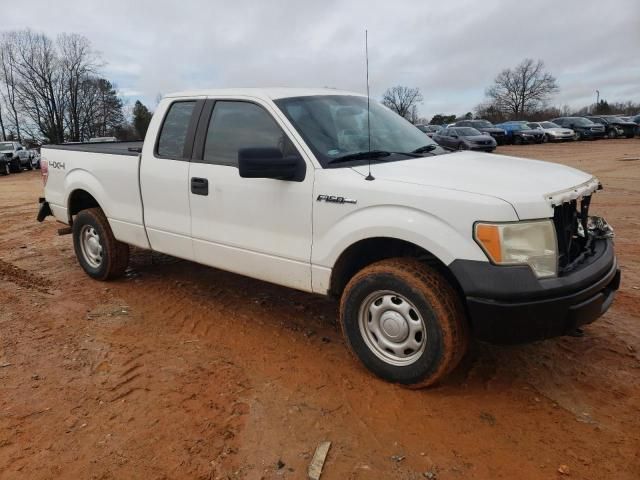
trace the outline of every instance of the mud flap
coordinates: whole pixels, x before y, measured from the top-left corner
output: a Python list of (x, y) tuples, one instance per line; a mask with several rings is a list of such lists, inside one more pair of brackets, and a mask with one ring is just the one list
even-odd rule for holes
[(41, 197), (39, 198), (40, 208), (37, 217), (37, 222), (42, 222), (47, 216), (51, 216), (52, 214), (49, 204), (46, 202), (45, 198)]

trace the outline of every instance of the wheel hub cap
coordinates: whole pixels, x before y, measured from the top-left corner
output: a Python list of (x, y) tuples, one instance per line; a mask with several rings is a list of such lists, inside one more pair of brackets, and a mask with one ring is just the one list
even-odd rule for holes
[(401, 314), (394, 311), (387, 311), (382, 315), (380, 323), (381, 333), (390, 340), (397, 342), (401, 342), (406, 339), (409, 333), (409, 326)]
[(85, 260), (92, 268), (97, 268), (101, 265), (102, 259), (103, 249), (100, 241), (100, 237), (95, 228), (90, 225), (84, 225), (81, 230), (80, 235), (80, 244), (82, 253)]
[(359, 322), (360, 332), (367, 347), (379, 358), (387, 363), (398, 366), (404, 366), (414, 363), (422, 354), (426, 346), (426, 327), (421, 315), (417, 309), (407, 298), (392, 291), (378, 291), (367, 296), (361, 305), (359, 312)]

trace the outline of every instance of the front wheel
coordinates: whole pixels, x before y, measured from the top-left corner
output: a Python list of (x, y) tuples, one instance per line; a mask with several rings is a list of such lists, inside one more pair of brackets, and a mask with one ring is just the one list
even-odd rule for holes
[(76, 256), (80, 264), (86, 273), (93, 278), (100, 280), (107, 280), (116, 278), (123, 275), (128, 265), (129, 257), (129, 246), (116, 240), (105, 216), (100, 208), (93, 208), (80, 211), (73, 221), (73, 239)]
[(11, 170), (10, 166), (8, 162), (4, 162), (3, 166), (0, 167), (0, 174), (7, 176), (10, 175), (11, 171)]
[(415, 258), (397, 258), (377, 262), (363, 269), (353, 277), (346, 287), (340, 302), (340, 318), (343, 335), (352, 353), (373, 373), (386, 380), (418, 388), (433, 385), (444, 377), (459, 363), (466, 351), (469, 337), (467, 321), (460, 299), (454, 289), (440, 273)]

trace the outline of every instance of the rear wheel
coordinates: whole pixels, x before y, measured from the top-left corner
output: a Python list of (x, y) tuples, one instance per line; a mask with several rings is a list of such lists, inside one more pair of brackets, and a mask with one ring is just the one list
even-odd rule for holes
[(459, 363), (467, 349), (469, 332), (464, 312), (459, 296), (442, 275), (432, 268), (416, 259), (408, 258), (397, 258), (377, 262), (365, 268), (355, 275), (348, 284), (341, 298), (340, 317), (343, 334), (352, 353), (373, 373), (386, 380), (418, 388), (433, 385), (449, 373)]
[(93, 208), (80, 211), (73, 221), (73, 234), (74, 248), (78, 261), (86, 273), (93, 278), (100, 280), (107, 280), (116, 278), (123, 275), (128, 265), (129, 257), (129, 246), (115, 239), (106, 217), (100, 208)]
[(609, 139), (615, 139), (617, 136), (617, 131), (616, 133), (615, 129), (611, 129), (608, 133), (608, 135), (607, 135)]

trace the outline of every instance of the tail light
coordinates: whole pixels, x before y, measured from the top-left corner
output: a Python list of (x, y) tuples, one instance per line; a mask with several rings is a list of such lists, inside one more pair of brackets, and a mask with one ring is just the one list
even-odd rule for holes
[(48, 178), (48, 164), (46, 159), (42, 158), (41, 159), (40, 164), (43, 183), (43, 186), (46, 186)]

